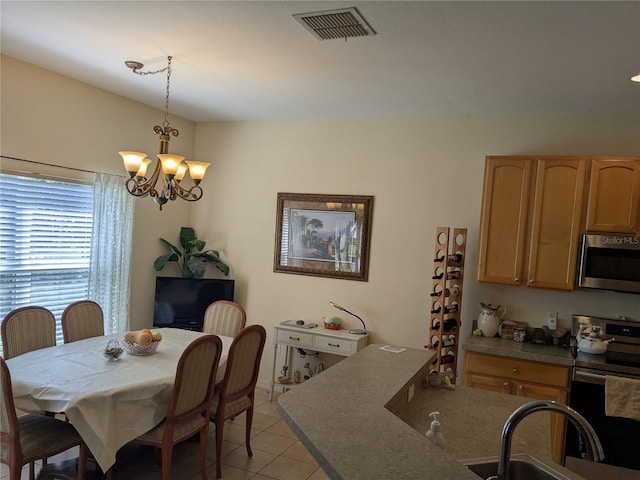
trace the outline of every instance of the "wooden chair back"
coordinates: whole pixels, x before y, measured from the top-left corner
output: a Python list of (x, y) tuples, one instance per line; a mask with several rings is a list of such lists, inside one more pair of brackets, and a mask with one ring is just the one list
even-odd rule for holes
[(69, 304), (62, 314), (61, 321), (64, 343), (68, 343), (88, 338), (100, 336), (104, 336), (104, 317), (102, 308), (96, 302), (89, 300), (82, 300)]
[(178, 363), (176, 374), (176, 378), (167, 416), (167, 423), (180, 421), (185, 417), (191, 417), (204, 414), (207, 410), (213, 395), (214, 383), (222, 351), (222, 341), (217, 335), (205, 335), (194, 340), (184, 351)]
[(16, 409), (14, 404), (11, 379), (8, 367), (4, 359), (0, 357), (0, 388), (1, 392), (0, 419), (0, 440), (4, 443), (9, 444), (12, 451), (17, 448), (20, 449), (20, 445), (19, 428)]
[(16, 309), (7, 314), (3, 320), (0, 329), (3, 351), (3, 358), (9, 359), (27, 352), (56, 345), (56, 336), (55, 332), (56, 328), (55, 317), (48, 309), (38, 306), (29, 306)]
[(234, 340), (230, 348), (227, 362), (225, 375), (221, 385), (220, 392), (221, 402), (229, 402), (248, 395), (252, 395), (257, 381), (262, 353), (266, 340), (266, 330), (260, 325), (253, 325), (242, 330)]
[(209, 413), (209, 418), (216, 424), (216, 479), (221, 478), (221, 459), (223, 431), (225, 421), (246, 412), (245, 431), (245, 445), (248, 456), (252, 456), (250, 437), (255, 399), (255, 389), (259, 372), (260, 363), (266, 340), (266, 330), (260, 325), (252, 325), (241, 330), (234, 339), (229, 351), (224, 378), (215, 394)]
[[(192, 437), (200, 431), (200, 457), (199, 461), (201, 478), (207, 479), (206, 468), (207, 441), (209, 429), (208, 410), (212, 401), (215, 379), (222, 351), (222, 341), (217, 335), (206, 335), (197, 338), (186, 348), (178, 362), (176, 377), (167, 415), (165, 420), (149, 431), (135, 439), (134, 443), (160, 448), (162, 452), (162, 480), (170, 480), (173, 445)], [(106, 480), (112, 480), (112, 468), (106, 472)]]
[[(29, 480), (35, 480), (35, 462), (40, 459), (44, 465), (48, 458), (80, 445), (77, 476), (78, 480), (84, 480), (85, 476), (88, 454), (88, 449), (80, 436), (72, 425), (61, 420), (45, 415), (37, 413), (32, 413), (18, 417), (13, 398), (11, 378), (5, 359), (0, 358), (0, 441), (2, 445), (0, 459), (2, 463), (9, 465), (9, 480), (21, 480), (22, 476), (22, 466), (29, 463)], [(44, 478), (41, 471), (37, 478)]]
[(236, 302), (224, 300), (220, 300), (209, 305), (205, 312), (204, 317), (203, 331), (208, 333), (230, 337), (235, 337), (239, 331), (245, 327), (246, 323), (246, 313), (243, 307)]

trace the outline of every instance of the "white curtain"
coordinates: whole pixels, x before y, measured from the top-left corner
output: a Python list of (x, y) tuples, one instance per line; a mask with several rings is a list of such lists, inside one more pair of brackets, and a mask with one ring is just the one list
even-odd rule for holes
[(93, 231), (89, 279), (89, 298), (97, 302), (103, 309), (105, 320), (105, 334), (123, 332), (129, 329), (129, 301), (134, 199), (127, 191), (124, 184), (123, 177), (99, 173), (96, 173), (94, 179), (94, 204)]

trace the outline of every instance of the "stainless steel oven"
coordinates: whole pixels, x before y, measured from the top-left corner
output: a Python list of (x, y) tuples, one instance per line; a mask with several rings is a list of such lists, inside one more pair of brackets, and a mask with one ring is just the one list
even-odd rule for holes
[(565, 448), (565, 466), (575, 471), (588, 479), (640, 479), (640, 421), (628, 418), (609, 416), (605, 415), (605, 384), (607, 375), (612, 375), (640, 380), (640, 322), (607, 319), (574, 315), (574, 336), (580, 323), (601, 326), (604, 338), (616, 338), (608, 345), (606, 353), (597, 355), (576, 351), (571, 387), (569, 405), (583, 415), (595, 430), (603, 446), (605, 457), (602, 466), (586, 463), (584, 444), (573, 427), (567, 424)]

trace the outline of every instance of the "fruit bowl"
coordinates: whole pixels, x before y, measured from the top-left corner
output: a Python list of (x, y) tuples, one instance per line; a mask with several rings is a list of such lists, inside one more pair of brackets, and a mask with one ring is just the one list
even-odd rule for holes
[(153, 341), (146, 345), (141, 345), (137, 343), (124, 341), (123, 340), (122, 344), (125, 350), (128, 354), (142, 356), (146, 356), (155, 353), (161, 341)]

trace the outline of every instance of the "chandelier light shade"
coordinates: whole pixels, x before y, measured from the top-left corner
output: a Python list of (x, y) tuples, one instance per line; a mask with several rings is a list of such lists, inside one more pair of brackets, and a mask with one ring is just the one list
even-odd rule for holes
[[(204, 176), (209, 163), (190, 160), (185, 160), (185, 156), (169, 154), (169, 144), (171, 136), (175, 137), (179, 136), (179, 131), (171, 127), (168, 120), (171, 65), (172, 56), (168, 56), (168, 66), (160, 70), (142, 72), (143, 64), (136, 61), (125, 61), (126, 66), (132, 69), (137, 75), (151, 75), (164, 72), (167, 74), (165, 105), (165, 118), (162, 126), (157, 125), (153, 128), (153, 132), (160, 137), (160, 146), (155, 165), (151, 174), (147, 176), (148, 167), (154, 162), (144, 153), (131, 151), (120, 151), (119, 153), (123, 160), (125, 169), (129, 173), (129, 177), (125, 182), (128, 192), (132, 195), (140, 197), (151, 196), (159, 206), (161, 211), (163, 205), (178, 198), (189, 201), (198, 201), (204, 193), (199, 185)], [(189, 188), (184, 187), (181, 182), (188, 172), (194, 184)]]

